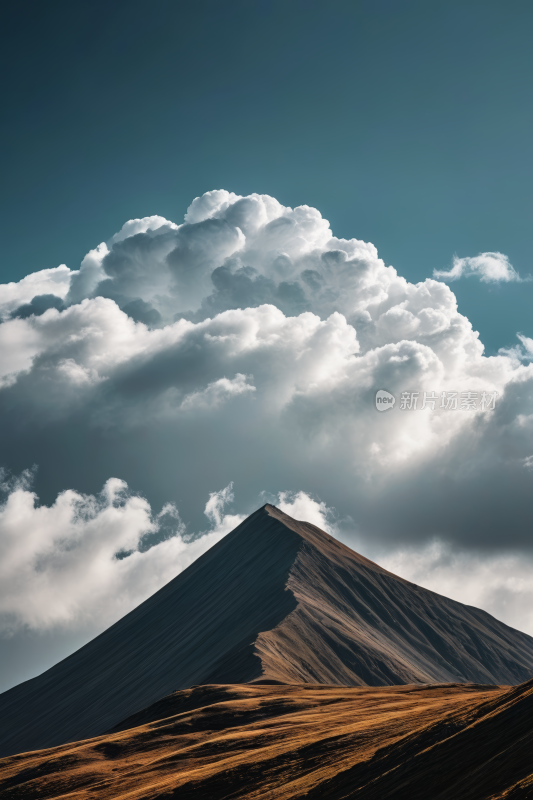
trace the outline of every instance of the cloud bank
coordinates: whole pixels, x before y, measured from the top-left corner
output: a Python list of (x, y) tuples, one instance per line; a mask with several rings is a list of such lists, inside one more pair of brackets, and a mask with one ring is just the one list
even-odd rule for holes
[[(0, 421), (3, 465), (16, 473), (38, 463), (35, 486), (44, 506), (33, 506), (31, 491), (20, 489), (21, 541), (30, 519), (46, 520), (61, 513), (73, 542), (80, 533), (72, 515), (78, 506), (87, 531), (111, 525), (103, 563), (96, 558), (91, 580), (97, 581), (118, 547), (132, 549), (134, 554), (111, 562), (118, 576), (171, 547), (173, 575), (181, 568), (181, 533), (157, 543), (159, 517), (150, 509), (177, 506), (190, 531), (202, 530), (201, 511), (212, 488), (234, 483), (243, 515), (252, 512), (266, 495), (329, 525), (326, 507), (335, 507), (338, 530), (371, 557), (384, 547), (393, 552), (424, 551), (435, 538), (465, 554), (473, 552), (495, 564), (511, 552), (530, 553), (533, 516), (530, 502), (533, 447), (533, 368), (528, 357), (530, 340), (523, 334), (520, 347), (489, 357), (467, 318), (459, 312), (453, 291), (440, 279), (411, 284), (380, 259), (372, 243), (336, 238), (318, 211), (309, 207), (287, 208), (266, 195), (241, 196), (214, 190), (193, 201), (181, 225), (158, 217), (130, 220), (109, 242), (100, 244), (86, 256), (78, 270), (46, 270), (0, 288)], [(448, 277), (475, 273), (483, 280), (515, 280), (506, 256), (491, 253), (457, 261)], [(394, 408), (383, 415), (376, 410), (375, 392), (383, 388), (397, 397)], [(125, 482), (132, 490), (118, 512), (108, 492), (125, 492)], [(216, 499), (207, 509), (214, 529), (223, 519)], [(144, 554), (138, 549), (146, 534), (157, 544)], [(19, 583), (27, 588), (35, 582), (31, 569)], [(76, 603), (70, 618), (83, 613), (82, 597)], [(123, 483), (106, 484), (113, 475)]]

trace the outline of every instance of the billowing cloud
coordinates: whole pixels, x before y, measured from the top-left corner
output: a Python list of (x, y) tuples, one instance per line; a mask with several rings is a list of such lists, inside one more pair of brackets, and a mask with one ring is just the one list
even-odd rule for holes
[(455, 256), (453, 260), (453, 266), (449, 271), (443, 270), (434, 270), (434, 277), (441, 280), (454, 281), (464, 277), (476, 276), (484, 283), (518, 282), (522, 280), (518, 272), (514, 269), (506, 255), (498, 252), (485, 252), (473, 257), (460, 258)]
[[(268, 496), (323, 526), (333, 524), (324, 504), (335, 509), (339, 534), (365, 548), (423, 548), (434, 540), (491, 558), (531, 551), (531, 456), (533, 452), (533, 367), (528, 358), (529, 339), (523, 334), (520, 348), (489, 357), (467, 318), (459, 313), (451, 287), (432, 278), (413, 285), (384, 263), (371, 243), (336, 238), (317, 210), (304, 206), (290, 210), (264, 194), (243, 197), (217, 190), (194, 200), (182, 225), (157, 217), (128, 221), (119, 233), (87, 254), (78, 272), (60, 268), (54, 290), (41, 272), (0, 292), (3, 321), (0, 326), (0, 427), (4, 465), (15, 472), (37, 463), (36, 488), (47, 510), (56, 507), (58, 497), (95, 497), (111, 476), (117, 476), (156, 509), (173, 502), (191, 530), (202, 530), (201, 511), (211, 490), (234, 481), (242, 514), (251, 513)], [(460, 268), (486, 277), (500, 275), (507, 262), (504, 256), (484, 253)], [(380, 388), (394, 394), (397, 403), (386, 414), (376, 410), (375, 393)], [(158, 520), (147, 507), (135, 506), (139, 520)], [(216, 524), (218, 507), (214, 501), (208, 510)], [(41, 299), (52, 294), (62, 302)]]

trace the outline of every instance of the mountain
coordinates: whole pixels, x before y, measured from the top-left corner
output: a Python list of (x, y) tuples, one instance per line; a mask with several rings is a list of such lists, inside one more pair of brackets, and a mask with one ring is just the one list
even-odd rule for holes
[(533, 797), (533, 723), (533, 680), (514, 688), (451, 684), (431, 686), (351, 687), (308, 685), (206, 685), (176, 692), (131, 718), (109, 734), (55, 748), (0, 759), (0, 794), (3, 800), (50, 800), (68, 797), (80, 800), (135, 800), (172, 797), (180, 800), (258, 798), (329, 800), (504, 800)]
[(0, 695), (0, 755), (48, 747), (102, 734), (123, 719), (176, 690), (200, 684), (223, 684), (270, 680), (292, 683), (374, 686), (419, 683), (467, 682), (516, 685), (533, 675), (533, 639), (503, 624), (483, 611), (457, 603), (401, 579), (359, 555), (313, 525), (295, 520), (269, 504), (259, 509), (176, 578), (101, 635), (45, 673)]

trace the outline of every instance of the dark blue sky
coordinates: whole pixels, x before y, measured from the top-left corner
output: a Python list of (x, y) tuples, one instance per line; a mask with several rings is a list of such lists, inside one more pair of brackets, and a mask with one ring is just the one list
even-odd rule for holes
[[(531, 102), (533, 5), (525, 0), (381, 0), (316, 2), (312, 0), (155, 2), (67, 2), (14, 4), (3, 16), (2, 69), (4, 77), (2, 139), (2, 282), (63, 262), (75, 269), (88, 249), (111, 236), (129, 218), (159, 213), (179, 223), (191, 199), (211, 188), (225, 188), (240, 193), (270, 193), (286, 205), (310, 204), (320, 209), (337, 235), (374, 241), (384, 259), (412, 281), (426, 278), (436, 268), (448, 267), (455, 252), (462, 257), (493, 250), (505, 252), (522, 276), (531, 272), (532, 107)], [(513, 342), (516, 330), (533, 335), (530, 317), (533, 283), (490, 288), (475, 281), (454, 283), (461, 311), (469, 316), (490, 351)]]

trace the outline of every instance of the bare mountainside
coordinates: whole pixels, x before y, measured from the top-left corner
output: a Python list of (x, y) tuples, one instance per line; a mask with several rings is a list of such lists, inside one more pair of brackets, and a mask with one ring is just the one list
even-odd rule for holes
[(102, 734), (123, 719), (176, 690), (200, 684), (245, 683), (272, 679), (286, 683), (372, 686), (419, 683), (468, 682), (487, 684), (518, 684), (533, 675), (533, 639), (509, 627), (480, 610), (457, 603), (397, 577), (349, 549), (313, 525), (295, 520), (266, 504), (157, 593), (94, 640), (40, 676), (17, 686), (0, 696), (0, 756), (43, 748)]

